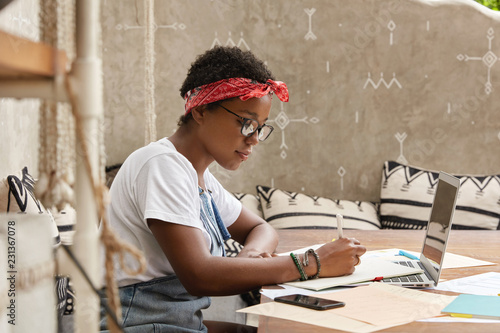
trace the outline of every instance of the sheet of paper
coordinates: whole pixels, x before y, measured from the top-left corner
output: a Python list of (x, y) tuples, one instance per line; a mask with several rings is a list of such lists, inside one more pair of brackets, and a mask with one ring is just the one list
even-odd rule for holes
[(483, 295), (496, 295), (500, 294), (500, 273), (494, 272), (482, 273), (484, 274), (475, 275), (463, 278), (446, 281), (440, 284), (435, 288), (436, 290), (449, 291), (453, 292), (470, 294)]
[(336, 314), (372, 324), (377, 326), (405, 324), (417, 320), (442, 315), (441, 310), (451, 302), (456, 297), (423, 292), (405, 288), (384, 284), (370, 284), (372, 285), (359, 287), (331, 294), (324, 294), (320, 297), (346, 302), (346, 306), (337, 310)]
[(424, 272), (420, 269), (408, 267), (377, 258), (371, 258), (367, 259), (362, 259), (360, 265), (356, 267), (356, 269), (354, 273), (350, 275), (330, 278), (322, 278), (311, 280), (290, 282), (285, 284), (296, 287), (314, 290), (320, 290), (345, 285), (372, 280), (379, 277), (385, 278), (419, 273)]
[(283, 284), (280, 284), (281, 289), (273, 289), (263, 288), (260, 293), (271, 299), (273, 299), (276, 297), (290, 295), (294, 294), (313, 295), (319, 295), (325, 293), (330, 293), (339, 291), (352, 288), (350, 287), (337, 287), (332, 289), (328, 289), (321, 291), (316, 291), (307, 289), (299, 288)]
[[(464, 256), (446, 252), (444, 258), (443, 269), (452, 268), (458, 268), (480, 266), (492, 265), (496, 265), (496, 263), (480, 260)], [(408, 260), (408, 258), (397, 255), (400, 249), (393, 248), (389, 249), (370, 251), (366, 252), (363, 257), (370, 258), (378, 258), (388, 260)], [(421, 256), (419, 252), (404, 250), (418, 257)]]
[[(274, 302), (270, 302), (239, 310), (237, 311), (295, 321), (303, 323), (356, 333), (372, 332), (390, 327), (408, 323), (414, 320), (440, 315), (441, 309), (454, 299), (454, 297), (428, 293), (382, 284), (373, 284), (368, 286), (353, 288), (339, 292), (322, 294), (320, 297), (338, 300), (346, 302), (346, 307), (323, 311), (317, 311), (291, 305)], [(410, 313), (399, 311), (404, 307), (413, 309)]]
[(307, 324), (317, 326), (349, 332), (358, 333), (364, 333), (373, 332), (391, 327), (393, 326), (376, 326), (335, 314), (335, 309), (323, 311), (318, 311), (292, 305), (274, 302), (269, 302), (238, 310), (236, 311), (256, 315), (265, 316), (293, 321)]
[[(470, 267), (492, 265), (496, 265), (496, 263), (480, 260), (461, 255), (446, 252), (443, 265), (443, 269), (452, 268), (457, 268)], [(394, 248), (389, 249), (377, 250), (371, 251), (367, 251), (362, 257), (363, 259), (374, 258), (378, 258), (386, 260), (408, 260), (408, 258), (399, 256), (397, 255), (400, 249)], [(297, 253), (301, 253), (306, 251), (311, 248), (316, 249), (322, 246), (324, 244), (317, 244), (310, 246), (295, 250), (290, 252)], [(404, 250), (418, 257), (420, 256), (420, 252), (410, 251)], [(289, 252), (278, 254), (281, 255), (289, 255)]]

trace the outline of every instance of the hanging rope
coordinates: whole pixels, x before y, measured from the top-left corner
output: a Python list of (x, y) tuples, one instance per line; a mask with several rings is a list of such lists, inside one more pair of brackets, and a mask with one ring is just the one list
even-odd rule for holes
[[(43, 100), (40, 105), (39, 120), (40, 125), (39, 132), (39, 177), (36, 188), (36, 194), (45, 207), (60, 211), (68, 204), (73, 204), (74, 196), (75, 145), (74, 124), (69, 104)], [(74, 59), (75, 49), (74, 38), (68, 36), (74, 36), (74, 2), (66, 0), (40, 0), (40, 41), (65, 51), (70, 61)]]
[[(114, 256), (118, 255), (121, 268), (129, 275), (136, 275), (142, 273), (146, 267), (146, 262), (142, 252), (133, 246), (119, 239), (109, 226), (106, 212), (106, 208), (108, 204), (108, 189), (105, 184), (101, 173), (97, 173), (97, 179), (94, 179), (87, 145), (81, 123), (80, 115), (78, 111), (74, 93), (73, 93), (68, 78), (65, 82), (75, 120), (77, 138), (81, 144), (84, 165), (91, 178), (92, 186), (97, 206), (98, 216), (101, 223), (101, 241), (105, 247), (106, 291), (109, 307), (116, 317), (116, 321), (121, 322), (121, 307), (116, 280), (114, 277)], [(135, 270), (128, 267), (125, 263), (125, 255), (131, 254), (137, 260), (139, 267)], [(120, 328), (116, 325), (114, 320), (108, 316), (108, 328), (112, 333), (121, 332)]]
[[(98, 212), (98, 217), (102, 224), (101, 239), (106, 251), (106, 260), (105, 264), (108, 305), (113, 314), (108, 317), (109, 332), (116, 333), (121, 332), (120, 326), (115, 323), (121, 322), (121, 308), (116, 281), (114, 277), (114, 256), (118, 255), (121, 268), (130, 275), (139, 274), (144, 271), (146, 264), (145, 260), (141, 252), (131, 245), (122, 241), (113, 232), (108, 225), (106, 210), (108, 189), (103, 181), (104, 177), (105, 154), (103, 140), (103, 131), (99, 131), (100, 155), (100, 169), (98, 173), (93, 172), (75, 98), (70, 85), (68, 76), (65, 76), (65, 85), (70, 100), (69, 104), (42, 101), (40, 109), (40, 118), (39, 179), (37, 186), (37, 195), (46, 207), (54, 207), (59, 210), (69, 203), (73, 203), (73, 190), (76, 155), (76, 143), (75, 132), (82, 146), (83, 161), (88, 174), (90, 175)], [(75, 58), (76, 48), (74, 37), (75, 33), (75, 5), (74, 0), (40, 0), (40, 36), (41, 41), (65, 51), (71, 63)], [(139, 264), (137, 270), (128, 268), (124, 260), (127, 253), (133, 256)], [(149, 133), (155, 138), (154, 125), (154, 109), (149, 111), (151, 122)], [(97, 179), (92, 178), (93, 174), (97, 174)], [(154, 93), (154, 84), (151, 89)], [(154, 95), (152, 104), (154, 107)]]
[(145, 117), (146, 121), (145, 130), (145, 145), (149, 144), (150, 142), (155, 141), (157, 136), (156, 129), (155, 97), (155, 82), (154, 78), (155, 60), (155, 52), (154, 47), (156, 26), (154, 16), (154, 0), (144, 0), (145, 33), (145, 76), (144, 80), (145, 86)]

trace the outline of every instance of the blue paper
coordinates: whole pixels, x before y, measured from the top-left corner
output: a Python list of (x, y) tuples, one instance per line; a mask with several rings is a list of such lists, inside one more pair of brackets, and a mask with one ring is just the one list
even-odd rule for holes
[(453, 315), (477, 317), (478, 318), (485, 318), (500, 319), (500, 296), (471, 295), (469, 294), (460, 294), (458, 297), (442, 310), (443, 313), (447, 313)]

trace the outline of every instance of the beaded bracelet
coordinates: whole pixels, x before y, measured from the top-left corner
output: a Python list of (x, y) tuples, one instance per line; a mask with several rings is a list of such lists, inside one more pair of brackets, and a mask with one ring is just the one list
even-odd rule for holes
[(315, 249), (310, 249), (306, 251), (304, 255), (304, 262), (308, 264), (309, 262), (308, 258), (308, 254), (311, 253), (315, 258), (317, 265), (317, 273), (314, 275), (310, 277), (307, 278), (310, 279), (314, 279), (318, 278), (321, 270), (321, 265), (320, 261), (319, 256), (314, 250)]
[(292, 258), (299, 272), (301, 277), (300, 278), (301, 281), (304, 281), (308, 279), (307, 275), (306, 275), (302, 266), (300, 262), (297, 258), (294, 253), (290, 253), (290, 255)]

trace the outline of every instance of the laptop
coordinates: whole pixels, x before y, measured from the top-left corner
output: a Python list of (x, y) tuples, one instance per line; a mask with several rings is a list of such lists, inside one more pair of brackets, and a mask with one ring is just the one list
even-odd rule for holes
[(443, 265), (444, 257), (454, 214), (460, 183), (459, 179), (444, 172), (440, 172), (436, 190), (427, 227), (427, 230), (419, 260), (411, 260), (397, 261), (398, 264), (416, 268), (420, 268), (425, 272), (418, 274), (384, 279), (378, 282), (405, 287), (433, 287), (437, 286)]

